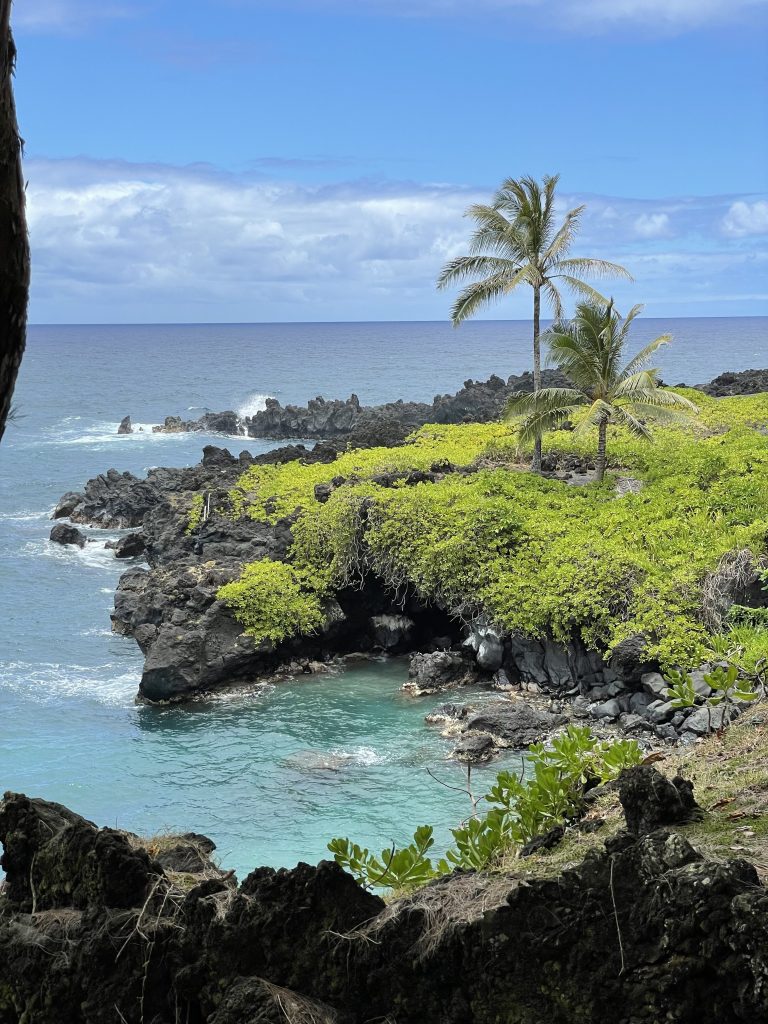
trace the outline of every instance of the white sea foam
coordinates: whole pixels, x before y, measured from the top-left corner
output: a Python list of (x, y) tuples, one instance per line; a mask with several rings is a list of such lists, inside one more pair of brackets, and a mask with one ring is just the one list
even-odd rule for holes
[(348, 764), (366, 767), (386, 763), (391, 759), (387, 756), (380, 753), (368, 746), (360, 746), (347, 750), (335, 749), (330, 752), (332, 757), (342, 759)]
[(40, 557), (47, 557), (66, 562), (75, 563), (79, 562), (89, 568), (104, 570), (122, 571), (125, 567), (115, 558), (113, 550), (105, 548), (106, 541), (90, 541), (82, 548), (76, 545), (64, 545), (45, 539), (26, 543), (18, 551), (22, 556), (35, 558)]
[(266, 401), (273, 396), (267, 394), (259, 393), (254, 393), (236, 410), (238, 415), (242, 419), (253, 416), (258, 412), (262, 411), (266, 409)]
[(140, 673), (136, 671), (119, 671), (124, 666), (111, 663), (95, 666), (72, 665), (56, 663), (30, 663), (18, 661), (3, 664), (0, 668), (0, 688), (16, 693), (38, 703), (46, 703), (64, 698), (78, 698), (89, 697), (101, 704), (116, 706), (132, 706), (140, 679)]
[(37, 511), (35, 512), (24, 510), (14, 513), (0, 513), (0, 520), (15, 521), (23, 521), (44, 520), (49, 518), (53, 509), (45, 511)]

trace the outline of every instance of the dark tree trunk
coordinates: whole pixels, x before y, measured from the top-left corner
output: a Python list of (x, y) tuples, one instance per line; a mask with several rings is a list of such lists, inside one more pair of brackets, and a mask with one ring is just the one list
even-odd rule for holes
[(598, 447), (596, 461), (596, 478), (597, 482), (602, 482), (604, 477), (607, 460), (606, 450), (607, 446), (607, 434), (608, 420), (604, 419), (600, 421), (598, 428)]
[[(535, 284), (534, 289), (533, 332), (534, 372), (534, 392), (538, 392), (541, 388), (540, 322), (540, 287)], [(535, 438), (532, 470), (537, 473), (541, 473), (542, 457), (542, 440), (540, 435)]]
[(12, 0), (0, 0), (0, 441), (4, 435), (17, 376), (25, 346), (30, 264), (25, 209), (25, 194), (21, 163), (22, 142), (17, 124), (12, 81), (16, 52), (10, 29), (10, 10)]

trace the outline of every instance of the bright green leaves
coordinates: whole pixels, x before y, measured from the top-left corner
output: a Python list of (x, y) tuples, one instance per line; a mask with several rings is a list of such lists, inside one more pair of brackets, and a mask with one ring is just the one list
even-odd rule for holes
[[(758, 559), (768, 549), (768, 436), (751, 426), (768, 422), (768, 397), (761, 395), (717, 400), (698, 394), (702, 422), (693, 427), (663, 426), (651, 447), (619, 427), (610, 427), (610, 449), (625, 472), (643, 481), (642, 491), (619, 498), (609, 485), (574, 487), (519, 471), (518, 435), (500, 423), (424, 426), (404, 446), (347, 452), (330, 465), (293, 463), (249, 468), (231, 495), (236, 512), (267, 520), (297, 512), (291, 558), (305, 596), (356, 585), (372, 570), (392, 589), (405, 586), (461, 615), (481, 614), (501, 631), (565, 642), (578, 633), (589, 646), (608, 652), (624, 639), (640, 633), (648, 639), (647, 655), (666, 665), (695, 666), (707, 656), (708, 637), (702, 612), (702, 585), (726, 552), (749, 548)], [(446, 463), (481, 466), (477, 473), (447, 473), (439, 482), (381, 488), (370, 478), (386, 470), (402, 473)], [(743, 667), (768, 673), (766, 623), (755, 618), (731, 623), (740, 629)], [(591, 456), (592, 442), (575, 431), (557, 431), (545, 439), (545, 449)], [(236, 608), (237, 617), (252, 624), (259, 615), (248, 608), (262, 600), (253, 580)], [(314, 498), (314, 486), (339, 476), (345, 480), (323, 505)], [(198, 522), (203, 501), (197, 499), (190, 512), (191, 529)]]
[(668, 700), (674, 708), (681, 709), (694, 706), (698, 698), (692, 679), (689, 675), (678, 670), (670, 670), (664, 678), (671, 684), (668, 688), (666, 694)]
[(665, 678), (671, 684), (667, 690), (667, 698), (674, 708), (682, 709), (693, 707), (700, 704), (710, 709), (722, 704), (727, 714), (729, 707), (741, 702), (750, 702), (757, 699), (759, 694), (754, 690), (738, 665), (732, 663), (726, 667), (718, 666), (708, 673), (704, 674), (703, 679), (713, 692), (705, 697), (696, 691), (692, 677), (687, 673), (677, 670), (667, 672)]
[(447, 850), (445, 858), (434, 863), (426, 855), (434, 843), (431, 827), (423, 826), (416, 830), (412, 844), (399, 849), (394, 846), (377, 858), (348, 839), (335, 838), (327, 845), (337, 862), (348, 870), (364, 885), (400, 890), (420, 885), (453, 869), (481, 870), (493, 864), (504, 853), (527, 842), (580, 813), (585, 785), (591, 781), (605, 782), (614, 779), (625, 768), (640, 763), (643, 754), (635, 740), (599, 741), (587, 728), (571, 725), (546, 748), (542, 743), (531, 746), (527, 755), (533, 769), (528, 778), (507, 772), (500, 773), (484, 801), (489, 807), (483, 814), (474, 814), (461, 826), (452, 830), (455, 845)]
[(264, 559), (246, 566), (240, 578), (220, 588), (216, 596), (230, 607), (244, 627), (244, 632), (258, 642), (267, 641), (277, 642), (294, 635), (311, 633), (323, 623), (324, 617), (321, 596), (302, 573), (289, 564)]
[(708, 703), (714, 706), (724, 702), (735, 701), (751, 702), (759, 696), (749, 685), (745, 679), (741, 678), (737, 666), (731, 665), (726, 668), (720, 666), (716, 667), (711, 673), (705, 674), (704, 679), (715, 692), (708, 699)]
[(328, 843), (328, 848), (337, 863), (351, 873), (366, 887), (390, 888), (397, 891), (417, 887), (450, 869), (443, 862), (444, 868), (434, 867), (427, 853), (434, 844), (432, 826), (420, 826), (414, 833), (413, 841), (407, 847), (384, 849), (379, 858), (345, 838), (337, 838)]

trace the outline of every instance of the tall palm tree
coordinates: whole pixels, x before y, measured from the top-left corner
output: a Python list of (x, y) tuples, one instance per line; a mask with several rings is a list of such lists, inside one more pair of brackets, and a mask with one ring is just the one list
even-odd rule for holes
[(557, 366), (573, 384), (574, 388), (547, 388), (532, 394), (513, 395), (507, 407), (507, 416), (526, 416), (520, 427), (520, 438), (524, 443), (541, 437), (544, 432), (558, 425), (581, 407), (588, 407), (576, 430), (598, 427), (598, 445), (595, 463), (597, 481), (602, 482), (606, 467), (607, 427), (612, 422), (623, 424), (634, 436), (650, 440), (652, 435), (642, 416), (664, 421), (679, 421), (697, 413), (699, 409), (686, 398), (659, 387), (658, 369), (642, 369), (660, 346), (672, 341), (671, 335), (663, 335), (650, 342), (622, 367), (622, 359), (630, 328), (643, 307), (635, 306), (625, 319), (616, 311), (611, 300), (608, 304), (589, 301), (578, 304), (573, 320), (556, 322), (543, 336), (548, 346), (548, 363)]
[(12, 82), (16, 53), (10, 29), (11, 0), (0, 0), (0, 440), (10, 411), (13, 392), (26, 341), (26, 324), (29, 278), (29, 253), (25, 215), (24, 181), (21, 168), (21, 142), (16, 118)]
[[(560, 284), (583, 297), (604, 302), (605, 298), (584, 281), (584, 277), (622, 277), (631, 280), (631, 275), (621, 266), (598, 258), (566, 257), (578, 229), (584, 205), (571, 209), (557, 228), (555, 220), (555, 191), (560, 175), (544, 177), (541, 184), (531, 177), (505, 180), (489, 205), (473, 204), (465, 213), (478, 224), (469, 242), (470, 255), (458, 257), (445, 265), (438, 279), (438, 289), (471, 278), (478, 278), (461, 291), (451, 310), (452, 323), (457, 326), (484, 306), (526, 284), (533, 289), (534, 392), (541, 388), (540, 325), (542, 293), (557, 320), (563, 316)], [(532, 469), (538, 473), (541, 468), (541, 440), (536, 439)]]

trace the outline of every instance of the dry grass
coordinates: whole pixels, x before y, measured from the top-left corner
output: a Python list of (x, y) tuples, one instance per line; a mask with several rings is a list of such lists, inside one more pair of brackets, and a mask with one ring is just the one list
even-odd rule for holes
[(266, 991), (285, 1018), (286, 1024), (337, 1024), (338, 1017), (334, 1010), (322, 1004), (312, 1001), (290, 990), (261, 979), (261, 983)]
[(720, 735), (714, 734), (693, 748), (669, 754), (675, 770), (693, 782), (696, 799), (706, 812), (703, 821), (682, 827), (680, 831), (701, 851), (714, 858), (741, 857), (753, 862), (763, 881), (768, 881), (768, 705), (762, 702), (750, 710)]
[(447, 932), (479, 920), (487, 912), (501, 906), (516, 883), (515, 879), (498, 872), (476, 873), (452, 875), (449, 881), (438, 881), (427, 885), (410, 894), (393, 899), (381, 914), (346, 935), (333, 933), (336, 938), (347, 941), (377, 943), (380, 936), (393, 921), (418, 914), (422, 919), (422, 926), (411, 952), (418, 959), (428, 958), (442, 942)]
[(722, 557), (715, 571), (709, 573), (705, 578), (702, 589), (702, 611), (705, 623), (712, 632), (722, 629), (725, 616), (733, 600), (733, 594), (748, 586), (754, 581), (759, 562), (749, 548), (729, 552)]

